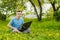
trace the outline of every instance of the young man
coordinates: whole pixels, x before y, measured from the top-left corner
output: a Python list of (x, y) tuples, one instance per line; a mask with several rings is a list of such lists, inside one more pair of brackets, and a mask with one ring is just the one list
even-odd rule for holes
[[(17, 15), (13, 18), (12, 19), (8, 24), (8, 27), (12, 29), (13, 32), (21, 32), (19, 30), (24, 23), (24, 21), (22, 17), (22, 11), (17, 11), (16, 14)], [(24, 32), (29, 32), (31, 30), (28, 29)]]

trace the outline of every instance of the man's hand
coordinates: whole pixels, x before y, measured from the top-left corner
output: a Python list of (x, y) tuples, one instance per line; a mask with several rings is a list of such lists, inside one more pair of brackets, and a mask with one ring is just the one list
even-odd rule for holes
[(21, 32), (16, 28), (12, 29), (15, 31), (13, 32), (23, 33)]
[(12, 29), (16, 32), (18, 32), (20, 31), (16, 28), (14, 28)]

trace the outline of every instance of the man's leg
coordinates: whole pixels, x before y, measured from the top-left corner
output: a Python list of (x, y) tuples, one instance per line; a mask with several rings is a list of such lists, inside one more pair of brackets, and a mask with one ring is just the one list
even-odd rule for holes
[(12, 32), (19, 32), (21, 31), (12, 30)]
[(21, 30), (20, 32), (18, 28), (16, 32), (16, 30), (12, 30), (12, 32), (22, 33)]
[(28, 29), (23, 32), (30, 33), (30, 28), (28, 28)]

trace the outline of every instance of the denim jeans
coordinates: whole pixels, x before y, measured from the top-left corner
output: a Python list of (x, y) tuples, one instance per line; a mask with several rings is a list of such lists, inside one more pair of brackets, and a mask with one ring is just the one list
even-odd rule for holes
[[(27, 29), (22, 32), (29, 33), (30, 32), (30, 28)], [(19, 28), (18, 31), (19, 32), (21, 32)], [(15, 30), (14, 30), (11, 32), (15, 32)]]

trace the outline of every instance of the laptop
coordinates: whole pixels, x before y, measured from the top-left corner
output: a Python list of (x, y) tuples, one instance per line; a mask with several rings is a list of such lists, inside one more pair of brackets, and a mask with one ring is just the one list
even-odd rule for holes
[(29, 22), (24, 23), (19, 31), (23, 32), (23, 31), (27, 30), (30, 26), (32, 22), (33, 21), (29, 21)]

